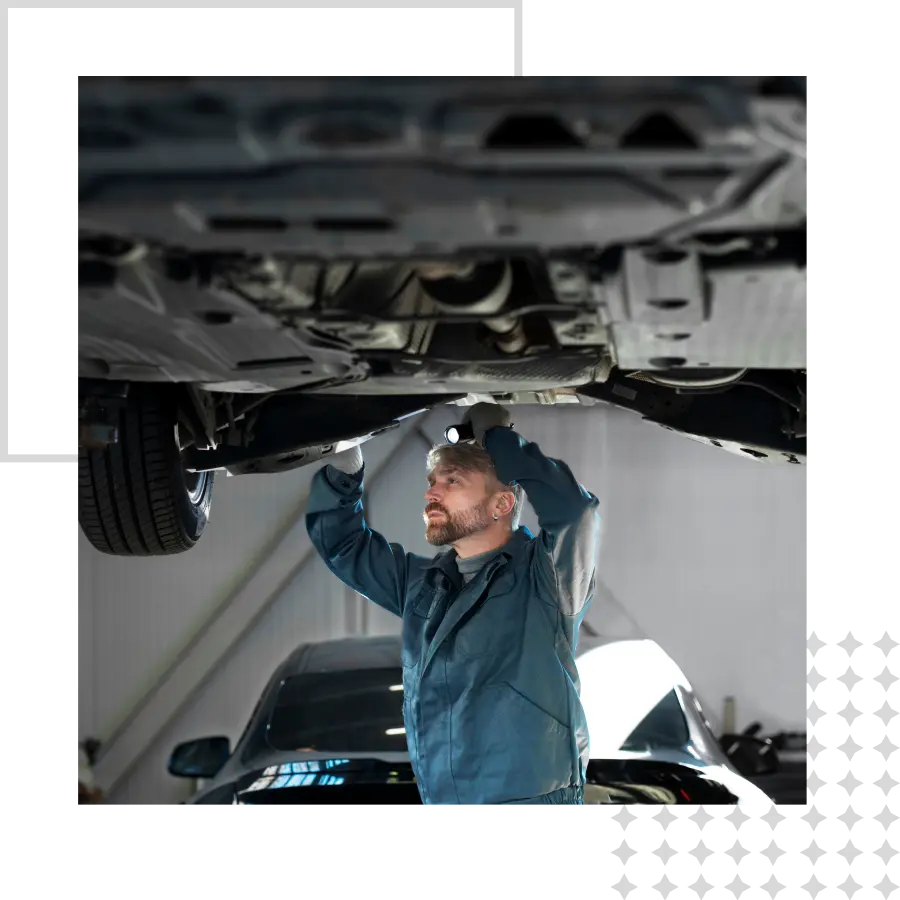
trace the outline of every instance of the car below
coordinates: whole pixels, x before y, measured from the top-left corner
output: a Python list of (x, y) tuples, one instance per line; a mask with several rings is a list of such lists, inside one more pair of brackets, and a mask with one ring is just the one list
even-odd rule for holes
[[(366, 637), (302, 644), (274, 672), (233, 751), (227, 737), (211, 737), (178, 745), (169, 759), (169, 774), (205, 781), (190, 804), (344, 803), (357, 804), (421, 804), (407, 749), (402, 717), (400, 637)], [(591, 758), (587, 772), (584, 803), (735, 804), (758, 810), (768, 807), (772, 801), (748, 779), (738, 773), (720, 747), (684, 674), (656, 643), (647, 639), (621, 640), (583, 634), (577, 653), (583, 700), (591, 737)]]
[(202, 538), (218, 475), (272, 474), (321, 462), (343, 445), (383, 433), (410, 415), (478, 395), (506, 403), (570, 404), (593, 416), (596, 404), (623, 407), (664, 428), (762, 463), (802, 465), (806, 455), (806, 81), (805, 77), (575, 77), (571, 78), (80, 78), (79, 84), (79, 522), (97, 551), (128, 557), (187, 552)]

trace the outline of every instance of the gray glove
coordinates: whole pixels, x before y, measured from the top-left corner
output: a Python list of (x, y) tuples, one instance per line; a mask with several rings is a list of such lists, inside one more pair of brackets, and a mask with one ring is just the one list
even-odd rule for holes
[(347, 474), (353, 475), (359, 472), (363, 466), (363, 458), (360, 444), (343, 451), (330, 457), (326, 462), (336, 469)]
[(483, 446), (485, 433), (493, 427), (511, 427), (511, 418), (509, 412), (503, 407), (495, 403), (481, 402), (471, 407), (464, 418), (464, 422), (471, 425), (475, 440)]

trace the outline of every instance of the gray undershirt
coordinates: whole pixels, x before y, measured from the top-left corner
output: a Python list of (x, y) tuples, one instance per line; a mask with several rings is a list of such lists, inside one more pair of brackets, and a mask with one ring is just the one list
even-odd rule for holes
[(467, 558), (456, 558), (456, 564), (465, 584), (468, 584), (478, 573), (484, 566), (500, 553), (502, 548), (495, 548), (495, 549)]

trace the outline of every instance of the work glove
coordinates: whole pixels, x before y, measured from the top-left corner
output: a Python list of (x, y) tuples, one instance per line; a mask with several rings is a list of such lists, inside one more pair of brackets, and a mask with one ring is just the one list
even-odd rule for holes
[(509, 412), (503, 407), (495, 403), (481, 402), (470, 407), (463, 421), (471, 426), (475, 441), (483, 446), (485, 433), (493, 427), (511, 427), (511, 418)]
[(360, 444), (332, 456), (327, 460), (328, 464), (340, 471), (352, 475), (356, 474), (363, 468), (363, 458)]

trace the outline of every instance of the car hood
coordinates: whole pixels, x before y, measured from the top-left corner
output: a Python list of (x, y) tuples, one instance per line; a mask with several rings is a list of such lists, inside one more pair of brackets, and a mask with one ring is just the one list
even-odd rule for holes
[[(235, 780), (225, 782), (203, 794), (195, 802), (245, 805), (276, 804), (421, 804), (411, 763), (368, 757), (336, 757), (306, 758), (247, 771)], [(771, 805), (771, 801), (739, 775), (724, 767), (694, 768), (681, 763), (634, 757), (626, 759), (592, 760), (588, 766), (585, 804), (684, 804)]]
[(614, 640), (582, 640), (576, 660), (581, 684), (581, 698), (589, 728), (592, 758), (621, 758), (620, 749), (628, 737), (649, 712), (675, 687), (691, 691), (690, 683), (679, 667), (657, 643), (648, 639)]

